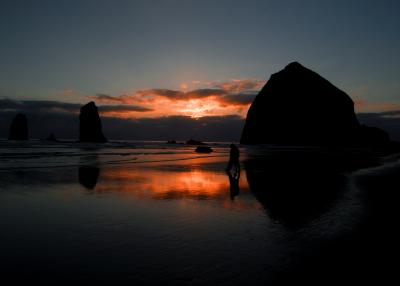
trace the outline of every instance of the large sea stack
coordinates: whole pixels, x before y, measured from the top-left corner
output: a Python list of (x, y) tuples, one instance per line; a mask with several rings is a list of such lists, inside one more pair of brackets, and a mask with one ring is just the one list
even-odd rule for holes
[(10, 126), (9, 135), (9, 140), (28, 140), (28, 127), (27, 118), (25, 114), (17, 114), (13, 119)]
[(254, 100), (248, 112), (240, 143), (245, 144), (268, 144), (291, 145), (358, 145), (366, 143), (365, 139), (372, 136), (377, 141), (389, 140), (385, 137), (375, 138), (373, 134), (369, 135), (369, 130), (360, 126), (354, 111), (354, 103), (350, 97), (321, 76), (294, 61), (277, 73), (273, 74)]
[(81, 107), (79, 116), (80, 122), (80, 133), (79, 140), (82, 142), (89, 142), (100, 143), (107, 142), (106, 138), (102, 132), (102, 127), (101, 120), (98, 113), (98, 110), (94, 102), (90, 102), (82, 107)]

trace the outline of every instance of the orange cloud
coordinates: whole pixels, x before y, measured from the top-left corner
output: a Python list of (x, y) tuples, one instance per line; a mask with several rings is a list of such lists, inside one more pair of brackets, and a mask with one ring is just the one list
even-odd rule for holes
[[(147, 118), (180, 115), (195, 118), (199, 118), (205, 116), (216, 116), (237, 115), (244, 118), (251, 103), (260, 89), (265, 85), (266, 81), (258, 79), (232, 79), (228, 81), (217, 81), (209, 82), (193, 81), (189, 83), (182, 83), (179, 90), (158, 88), (138, 90), (138, 91), (116, 95), (99, 94), (90, 97), (97, 102), (110, 105), (131, 106), (136, 106), (131, 110), (124, 110), (112, 112), (107, 112), (108, 115), (127, 117)], [(400, 104), (389, 102), (372, 102), (363, 99), (362, 95), (368, 87), (362, 87), (352, 92), (352, 96), (355, 100), (355, 108), (357, 113), (382, 112), (400, 110)], [(143, 108), (143, 110), (136, 109), (139, 107)]]
[(249, 79), (235, 79), (225, 82), (210, 82), (202, 83), (197, 81), (192, 83), (191, 87), (198, 87), (189, 91), (189, 84), (181, 84), (181, 90), (162, 89), (160, 88), (139, 90), (132, 93), (126, 93), (116, 96), (104, 94), (99, 94), (90, 97), (98, 103), (111, 104), (136, 105), (152, 111), (140, 114), (140, 117), (152, 117), (178, 115), (190, 116), (194, 118), (205, 116), (211, 116), (238, 115), (244, 117), (248, 108), (258, 91), (265, 83), (265, 81)]

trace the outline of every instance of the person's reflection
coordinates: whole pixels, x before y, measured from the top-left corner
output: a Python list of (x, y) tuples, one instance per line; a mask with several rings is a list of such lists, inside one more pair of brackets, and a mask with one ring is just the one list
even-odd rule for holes
[(228, 164), (226, 170), (228, 172), (232, 172), (232, 168), (234, 173), (240, 173), (239, 154), (239, 150), (236, 145), (232, 144), (230, 144), (230, 156)]
[(80, 166), (79, 169), (79, 181), (81, 185), (90, 190), (94, 189), (97, 183), (98, 177), (99, 179), (100, 170), (98, 167), (92, 166)]
[(229, 178), (231, 199), (233, 200), (235, 196), (239, 195), (239, 184), (240, 172), (239, 153), (239, 149), (234, 144), (230, 144), (230, 156), (226, 171)]
[(227, 173), (229, 178), (230, 188), (230, 194), (232, 201), (238, 194), (239, 196), (239, 184), (240, 172), (240, 168), (235, 176), (230, 172)]

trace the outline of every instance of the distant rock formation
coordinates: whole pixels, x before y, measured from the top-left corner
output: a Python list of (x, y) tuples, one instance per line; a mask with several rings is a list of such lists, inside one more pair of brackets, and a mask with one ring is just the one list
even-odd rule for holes
[(197, 146), (195, 150), (196, 153), (212, 153), (213, 151), (213, 149), (211, 147), (207, 146)]
[(88, 142), (103, 143), (108, 141), (102, 132), (102, 127), (101, 120), (98, 113), (98, 110), (94, 102), (90, 102), (82, 107), (81, 107), (79, 116), (80, 122), (80, 133), (79, 140), (82, 142)]
[(17, 114), (13, 119), (10, 126), (9, 135), (9, 140), (28, 140), (28, 127), (27, 118), (25, 114)]
[(352, 145), (360, 140), (356, 137), (360, 132), (361, 128), (354, 111), (354, 103), (349, 96), (316, 73), (304, 67), (297, 62), (293, 62), (277, 73), (273, 74), (254, 100), (248, 112), (240, 143), (245, 144), (271, 144), (294, 145)]

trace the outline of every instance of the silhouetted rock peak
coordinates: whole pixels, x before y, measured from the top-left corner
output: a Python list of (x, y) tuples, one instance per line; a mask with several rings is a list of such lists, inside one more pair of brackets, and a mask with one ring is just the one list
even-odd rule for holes
[(288, 70), (293, 69), (306, 69), (305, 67), (298, 62), (294, 61), (296, 62), (292, 62), (288, 64), (285, 68), (286, 70), (290, 69)]
[(28, 127), (27, 118), (25, 114), (17, 114), (13, 119), (10, 126), (9, 135), (9, 140), (28, 140)]
[(240, 143), (247, 144), (271, 144), (306, 145), (349, 144), (355, 140), (353, 134), (360, 126), (354, 111), (354, 104), (350, 97), (318, 74), (306, 68), (297, 62), (292, 62), (279, 72), (273, 74), (254, 100), (248, 112)]
[(79, 116), (80, 122), (80, 134), (79, 138), (81, 142), (93, 142), (100, 143), (108, 141), (102, 133), (102, 127), (101, 120), (98, 113), (98, 110), (94, 102), (90, 102), (82, 107), (81, 107)]

